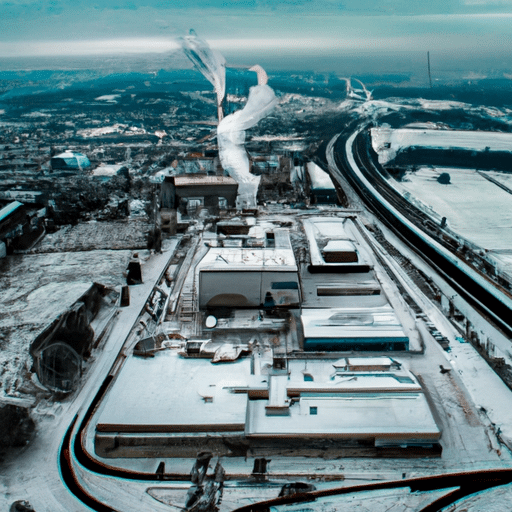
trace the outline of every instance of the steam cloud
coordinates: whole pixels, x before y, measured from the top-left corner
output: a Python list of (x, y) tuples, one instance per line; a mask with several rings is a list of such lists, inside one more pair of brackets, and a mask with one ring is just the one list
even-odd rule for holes
[(211, 49), (206, 41), (198, 37), (192, 28), (187, 36), (178, 39), (185, 53), (195, 66), (214, 87), (217, 97), (217, 101), (219, 121), (223, 118), (222, 104), (225, 94), (225, 74), (226, 62), (224, 57), (219, 51)]
[(244, 108), (225, 117), (218, 125), (217, 134), (220, 160), (223, 167), (239, 184), (237, 206), (250, 208), (257, 206), (256, 197), (260, 178), (251, 174), (248, 156), (244, 146), (245, 142), (246, 130), (254, 126), (274, 109), (277, 99), (273, 91), (267, 84), (267, 76), (264, 70), (259, 66), (255, 66), (249, 69), (258, 73), (258, 85), (250, 88), (248, 100)]
[(220, 161), (224, 170), (239, 183), (237, 206), (251, 208), (257, 205), (256, 196), (260, 179), (250, 173), (250, 166), (248, 156), (244, 146), (246, 134), (244, 131), (254, 126), (274, 109), (277, 99), (273, 91), (267, 84), (268, 78), (266, 72), (258, 64), (249, 69), (257, 73), (258, 85), (251, 87), (249, 93), (248, 100), (244, 108), (223, 118), (222, 107), (222, 102), (225, 95), (225, 72), (226, 62), (223, 56), (217, 51), (213, 50), (191, 30), (190, 35), (180, 39), (181, 44), (186, 54), (196, 67), (214, 86), (217, 96), (219, 119), (217, 134)]

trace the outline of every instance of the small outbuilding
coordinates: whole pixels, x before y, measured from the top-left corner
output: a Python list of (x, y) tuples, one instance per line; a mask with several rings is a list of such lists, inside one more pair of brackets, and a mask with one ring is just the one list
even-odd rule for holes
[(82, 170), (90, 167), (91, 164), (87, 156), (81, 153), (71, 151), (67, 151), (53, 157), (52, 158), (50, 163), (52, 170)]

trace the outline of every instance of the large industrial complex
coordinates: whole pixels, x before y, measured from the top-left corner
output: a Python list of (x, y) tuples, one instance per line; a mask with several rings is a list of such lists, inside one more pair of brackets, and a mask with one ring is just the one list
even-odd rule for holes
[[(479, 123), (498, 123), (496, 112), (473, 108), (474, 126), (463, 129), (447, 114), (454, 105), (420, 100), (373, 100), (369, 89), (355, 89), (347, 78), (344, 102), (282, 91), (259, 65), (233, 71), (236, 88), (227, 86), (225, 61), (193, 32), (181, 40), (184, 52), (215, 88), (192, 82), (190, 70), (164, 82), (170, 92), (151, 92), (152, 81), (76, 93), (78, 113), (50, 114), (6, 98), (8, 132), (0, 133), (0, 436), (1, 491), (11, 511), (295, 511), (373, 510), (460, 511), (459, 504), (491, 494), (512, 503), (512, 294), (510, 228), (510, 133), (478, 130)], [(43, 144), (56, 129), (61, 129), (62, 143)], [(28, 130), (27, 118), (40, 122), (40, 128)], [(308, 123), (319, 131), (299, 131)], [(61, 100), (67, 109), (75, 96)]]

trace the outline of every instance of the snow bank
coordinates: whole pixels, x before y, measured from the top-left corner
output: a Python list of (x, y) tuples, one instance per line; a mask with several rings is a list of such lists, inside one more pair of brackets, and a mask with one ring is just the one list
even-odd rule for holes
[(512, 133), (506, 133), (475, 131), (426, 129), (392, 129), (387, 127), (371, 128), (372, 146), (379, 156), (379, 163), (385, 164), (394, 158), (401, 149), (414, 146), (445, 149), (454, 148), (478, 151), (484, 151), (487, 147), (491, 151), (509, 151), (512, 146)]

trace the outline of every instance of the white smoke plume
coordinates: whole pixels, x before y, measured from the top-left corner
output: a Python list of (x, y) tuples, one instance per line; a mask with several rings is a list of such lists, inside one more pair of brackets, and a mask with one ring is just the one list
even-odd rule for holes
[(256, 196), (260, 178), (251, 174), (248, 156), (244, 146), (245, 142), (246, 130), (254, 126), (274, 109), (277, 99), (273, 91), (267, 84), (268, 77), (263, 69), (258, 65), (249, 69), (256, 72), (258, 76), (258, 85), (250, 88), (248, 100), (244, 108), (225, 117), (218, 125), (217, 134), (220, 160), (223, 167), (239, 184), (237, 206), (249, 208), (256, 207)]
[(211, 49), (206, 41), (198, 37), (192, 28), (187, 36), (178, 39), (185, 53), (195, 66), (214, 87), (217, 97), (217, 101), (219, 121), (223, 118), (222, 102), (225, 96), (225, 89), (226, 61), (222, 54), (217, 50)]
[(266, 72), (258, 64), (249, 69), (257, 73), (258, 85), (251, 87), (249, 93), (248, 100), (244, 108), (230, 115), (223, 117), (222, 103), (225, 95), (225, 74), (226, 62), (220, 52), (211, 49), (205, 41), (198, 37), (194, 30), (190, 30), (190, 34), (180, 39), (181, 45), (186, 54), (196, 67), (213, 85), (217, 94), (217, 99), (219, 122), (217, 133), (220, 160), (224, 170), (239, 183), (237, 202), (239, 208), (251, 208), (257, 206), (256, 197), (260, 178), (251, 174), (248, 156), (244, 146), (245, 142), (245, 130), (254, 126), (274, 109), (277, 99), (272, 89), (267, 85), (268, 79)]

